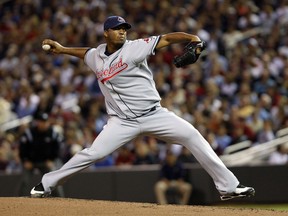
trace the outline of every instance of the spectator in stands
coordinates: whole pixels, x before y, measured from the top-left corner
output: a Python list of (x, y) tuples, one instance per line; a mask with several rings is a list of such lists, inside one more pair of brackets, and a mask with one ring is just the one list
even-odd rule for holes
[(263, 130), (260, 131), (257, 138), (257, 142), (259, 143), (263, 143), (268, 142), (274, 139), (275, 139), (275, 136), (274, 132), (272, 128), (272, 124), (271, 120), (265, 120), (263, 123)]
[(183, 164), (199, 163), (198, 162), (196, 159), (187, 148), (183, 146), (179, 155), (178, 156), (178, 161)]
[[(155, 162), (155, 163), (159, 163), (161, 161), (160, 157), (161, 147), (160, 148), (161, 144), (161, 141), (157, 139), (154, 137), (145, 137), (145, 139), (149, 149), (149, 153)], [(166, 147), (165, 145), (164, 147)]]
[(16, 141), (17, 139), (14, 133), (10, 132), (7, 132), (0, 141), (0, 171), (4, 171), (3, 172), (8, 174), (15, 173), (21, 173), (22, 171), (21, 161), (20, 160)]
[(16, 119), (16, 117), (15, 113), (12, 112), (11, 107), (11, 103), (10, 103), (6, 100), (4, 98), (0, 97), (0, 125), (2, 124), (10, 121)]
[(134, 160), (135, 156), (134, 155), (127, 146), (124, 146), (119, 149), (118, 154), (116, 157), (115, 161), (115, 165), (119, 166), (132, 165), (133, 165)]
[(16, 106), (16, 112), (19, 118), (24, 117), (29, 115), (33, 115), (37, 108), (39, 103), (39, 96), (35, 93), (27, 80), (23, 79), (21, 82), (21, 86), (18, 93), (19, 95), (19, 97)]
[(257, 106), (258, 108), (259, 106), (259, 117), (264, 120), (272, 120), (272, 115), (271, 111), (273, 107), (272, 100), (272, 98), (267, 94), (265, 93), (260, 95), (259, 100)]
[(179, 204), (186, 205), (188, 204), (192, 190), (192, 186), (187, 180), (185, 175), (186, 173), (181, 163), (177, 160), (177, 156), (175, 155), (170, 151), (168, 151), (164, 162), (161, 166), (160, 173), (160, 177), (158, 181), (156, 182), (155, 187), (155, 191), (157, 202), (162, 205), (164, 204), (168, 204), (166, 193), (169, 189), (175, 190), (180, 193), (180, 197)]
[(217, 151), (220, 155), (224, 153), (225, 148), (232, 144), (232, 140), (231, 136), (227, 134), (227, 129), (225, 124), (224, 123), (220, 125), (219, 124), (218, 132), (217, 130), (215, 138), (218, 145), (217, 147)]
[(20, 152), (19, 152), (23, 167), (23, 177), (21, 187), (19, 192), (21, 196), (26, 196), (29, 194), (30, 186), (29, 184), (33, 176), (38, 170), (42, 175), (56, 168), (57, 164), (57, 159), (59, 159), (59, 152), (60, 146), (63, 141), (61, 134), (57, 133), (54, 129), (50, 123), (48, 113), (39, 113), (35, 118), (31, 126), (28, 127), (22, 135), (20, 139)]
[(158, 162), (154, 155), (151, 153), (149, 148), (148, 143), (145, 142), (143, 137), (137, 137), (134, 142), (135, 148), (135, 155), (133, 163), (135, 165), (153, 164), (155, 164)]
[(275, 151), (269, 156), (268, 163), (271, 165), (283, 165), (288, 164), (288, 151), (287, 144), (282, 144), (277, 146), (276, 151)]
[(253, 131), (256, 136), (258, 136), (258, 135), (263, 129), (264, 122), (263, 119), (260, 118), (259, 113), (259, 109), (255, 109), (253, 113), (251, 115), (247, 120), (247, 123), (249, 126)]
[(230, 114), (230, 118), (228, 123), (227, 126), (228, 132), (232, 139), (231, 142), (232, 145), (246, 140), (251, 140), (255, 141), (256, 136), (254, 132), (250, 127), (244, 118), (240, 116), (238, 111), (239, 111), (238, 107), (233, 107)]
[(65, 145), (61, 146), (61, 154), (60, 156), (63, 163), (66, 163), (70, 158), (83, 149), (82, 142), (82, 132), (78, 126), (76, 122), (72, 121), (68, 122), (70, 123), (66, 123), (65, 131), (64, 135), (65, 139)]

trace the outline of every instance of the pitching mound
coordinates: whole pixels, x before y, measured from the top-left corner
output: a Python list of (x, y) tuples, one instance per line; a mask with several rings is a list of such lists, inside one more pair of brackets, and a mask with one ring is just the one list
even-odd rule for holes
[(229, 215), (238, 216), (272, 216), (282, 216), (287, 215), (287, 212), (267, 210), (249, 209), (238, 209), (220, 207), (198, 206), (190, 206), (168, 205), (163, 206), (154, 204), (121, 202), (86, 200), (77, 199), (57, 198), (45, 198), (41, 199), (20, 197), (14, 198), (0, 198), (0, 216), (10, 216), (19, 215), (23, 216), (30, 215), (28, 216), (39, 215), (43, 216), (52, 215), (54, 216), (59, 215), (64, 216), (68, 215), (71, 216), (88, 215), (133, 216), (187, 216), (195, 215), (200, 216), (231, 216)]

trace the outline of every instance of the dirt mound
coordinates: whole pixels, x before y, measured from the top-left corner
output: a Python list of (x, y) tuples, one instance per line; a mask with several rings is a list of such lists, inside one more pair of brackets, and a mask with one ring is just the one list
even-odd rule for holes
[(242, 208), (244, 209), (235, 208), (199, 206), (160, 205), (145, 203), (132, 203), (128, 202), (106, 201), (76, 199), (60, 198), (45, 198), (39, 199), (35, 198), (17, 197), (10, 198), (0, 198), (0, 215), (3, 216), (15, 216), (13, 215), (30, 216), (38, 215), (45, 216), (55, 215), (67, 216), (65, 215), (74, 216), (100, 215), (121, 216), (187, 216), (195, 215), (200, 216), (231, 216), (229, 215), (238, 216), (272, 216), (282, 216), (287, 215), (287, 212)]

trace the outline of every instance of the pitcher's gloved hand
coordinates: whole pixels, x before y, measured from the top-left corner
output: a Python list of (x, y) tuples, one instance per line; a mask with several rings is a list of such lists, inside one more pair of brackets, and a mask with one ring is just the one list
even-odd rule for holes
[(177, 68), (186, 66), (187, 65), (195, 63), (198, 59), (200, 55), (202, 52), (206, 47), (207, 46), (205, 41), (198, 41), (196, 42), (191, 42), (185, 46), (185, 48), (183, 54), (178, 56), (175, 56), (173, 60), (173, 63)]

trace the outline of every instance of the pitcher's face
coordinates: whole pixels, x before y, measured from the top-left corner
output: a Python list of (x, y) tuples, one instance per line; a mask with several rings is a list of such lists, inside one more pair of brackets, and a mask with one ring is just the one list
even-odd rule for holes
[(111, 43), (117, 45), (123, 45), (125, 43), (127, 36), (127, 30), (125, 26), (123, 24), (112, 29), (108, 29), (108, 30), (104, 32), (104, 36), (106, 37), (107, 43)]

